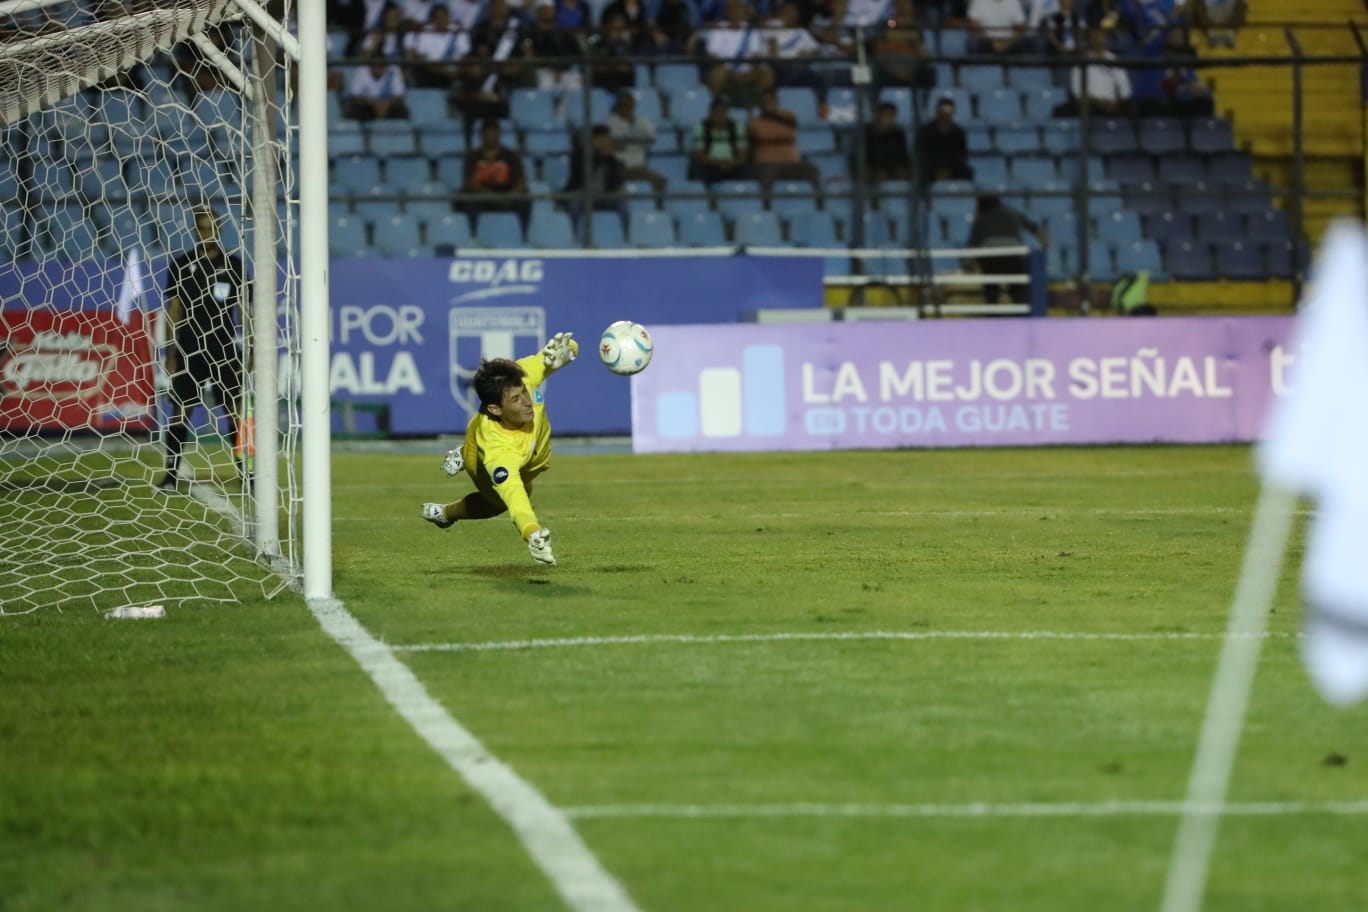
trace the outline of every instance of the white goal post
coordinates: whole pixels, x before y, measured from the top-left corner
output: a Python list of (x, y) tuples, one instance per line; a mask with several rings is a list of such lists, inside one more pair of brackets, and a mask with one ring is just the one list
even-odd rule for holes
[(326, 42), (323, 0), (260, 6), (253, 0), (0, 0), (0, 498), (0, 529), (8, 548), (0, 563), (0, 616), (44, 608), (237, 599), (253, 591), (270, 596), (289, 585), (311, 598), (331, 598), (330, 411), (328, 372)]

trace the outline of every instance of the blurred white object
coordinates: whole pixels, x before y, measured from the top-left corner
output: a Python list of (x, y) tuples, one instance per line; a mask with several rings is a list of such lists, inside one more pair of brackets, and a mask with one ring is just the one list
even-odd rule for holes
[(165, 608), (161, 605), (149, 605), (145, 606), (124, 606), (105, 613), (105, 618), (136, 619), (160, 618), (165, 617)]

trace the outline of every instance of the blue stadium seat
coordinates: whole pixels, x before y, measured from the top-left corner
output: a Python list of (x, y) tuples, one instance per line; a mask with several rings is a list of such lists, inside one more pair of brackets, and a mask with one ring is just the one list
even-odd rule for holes
[(179, 184), (187, 198), (191, 200), (223, 198), (234, 194), (229, 192), (232, 183), (217, 162), (212, 160), (191, 158), (178, 174)]
[(831, 212), (817, 212), (793, 214), (787, 217), (789, 239), (795, 246), (810, 247), (835, 247), (840, 245), (836, 230), (836, 224)]
[(994, 138), (994, 130), (986, 125), (969, 124), (964, 127), (966, 134), (967, 148), (971, 155), (996, 152), (1001, 148)]
[(1020, 95), (1015, 88), (1004, 88), (978, 94), (976, 110), (979, 118), (994, 124), (1012, 124), (1022, 120), (1023, 110)]
[(764, 208), (760, 184), (753, 180), (729, 180), (716, 183), (712, 188), (715, 200), (715, 208), (730, 221), (741, 216)]
[(1119, 153), (1132, 153), (1137, 147), (1137, 137), (1132, 121), (1112, 118), (1094, 122), (1090, 136), (1091, 150), (1094, 154), (1107, 155)]
[[(977, 94), (992, 91), (1003, 87), (1003, 73), (1001, 67), (996, 65), (964, 65), (959, 67), (958, 82), (960, 86)], [(1013, 74), (1013, 85), (1016, 85), (1016, 73), (1014, 69)]]
[(706, 186), (702, 182), (694, 181), (683, 181), (672, 187), (672, 192), (680, 194), (689, 194), (686, 198), (665, 197), (665, 209), (678, 220), (696, 213), (711, 212), (711, 199)]
[(1181, 121), (1164, 118), (1148, 118), (1140, 120), (1139, 135), (1139, 144), (1141, 149), (1150, 154), (1158, 156), (1186, 152), (1188, 145), (1186, 131)]
[(962, 182), (935, 182), (931, 188), (931, 208), (934, 213), (943, 217), (966, 215), (973, 216), (976, 204), (975, 197), (958, 192), (964, 189), (973, 190), (972, 185)]
[(1076, 270), (1076, 262), (1073, 245), (1060, 242), (1055, 242), (1052, 238), (1050, 246), (1046, 249), (1046, 266), (1048, 278), (1054, 280), (1062, 279), (1072, 275)]
[(629, 181), (624, 185), (625, 203), (629, 216), (636, 212), (654, 212), (660, 210), (654, 191), (653, 185), (645, 181)]
[(1015, 156), (1025, 153), (1037, 153), (1041, 150), (1040, 132), (1036, 127), (1018, 123), (1010, 125), (997, 127), (993, 132), (995, 146), (1000, 153), (1010, 156)]
[(1291, 239), (1290, 223), (1286, 212), (1269, 208), (1262, 213), (1246, 216), (1246, 229), (1250, 240), (1266, 244), (1283, 244)]
[(840, 153), (828, 153), (810, 156), (808, 160), (818, 171), (820, 177), (829, 187), (832, 182), (841, 182), (848, 181), (850, 177), (850, 163), (847, 155)]
[(1117, 244), (1134, 242), (1142, 239), (1143, 234), (1139, 218), (1134, 212), (1124, 209), (1114, 209), (1095, 219), (1097, 237)]
[(1207, 243), (1216, 243), (1242, 240), (1246, 236), (1243, 216), (1220, 209), (1199, 213), (1195, 219), (1195, 238)]
[[(91, 161), (80, 161), (75, 164), (75, 170), (81, 182), (81, 192), (88, 200), (99, 200), (123, 196), (128, 186), (124, 177), (123, 162), (115, 156), (98, 158)], [(15, 196), (1, 197), (13, 200)], [(0, 169), (0, 175), (3, 175), (5, 169)]]
[(1283, 279), (1291, 279), (1299, 271), (1305, 274), (1306, 266), (1305, 248), (1303, 246), (1300, 267), (1298, 263), (1297, 248), (1292, 240), (1281, 243), (1268, 244), (1266, 252), (1268, 272), (1271, 277)]
[(1055, 181), (1058, 176), (1054, 159), (1045, 157), (1017, 157), (1012, 159), (1010, 169), (1011, 178), (1019, 184), (1028, 187)]
[(475, 239), (481, 247), (499, 249), (514, 249), (522, 247), (524, 243), (521, 224), (517, 215), (509, 212), (483, 212), (478, 215), (475, 235)]
[(1113, 254), (1112, 245), (1108, 241), (1098, 238), (1094, 238), (1089, 240), (1088, 251), (1088, 273), (1095, 279), (1106, 281), (1111, 281), (1119, 276)]
[[(563, 118), (570, 126), (577, 127), (585, 123), (584, 94), (581, 90), (573, 89), (562, 92), (560, 103), (560, 110)], [(593, 124), (603, 124), (611, 112), (614, 97), (605, 89), (591, 89), (589, 96), (589, 112), (588, 123)]]
[(421, 154), (433, 160), (448, 155), (463, 155), (467, 148), (463, 131), (456, 122), (449, 122), (444, 125), (428, 125), (417, 128), (417, 139)]
[(1155, 278), (1161, 278), (1165, 275), (1158, 245), (1155, 241), (1146, 239), (1118, 244), (1115, 250), (1117, 270), (1122, 273), (1145, 271)]
[(343, 216), (333, 219), (329, 227), (329, 253), (332, 258), (349, 258), (361, 255), (358, 253), (368, 247), (365, 223), (361, 219), (350, 216)]
[(1159, 182), (1171, 185), (1189, 185), (1206, 179), (1206, 173), (1203, 161), (1196, 157), (1176, 155), (1168, 155), (1158, 160), (1156, 177)]
[[(1059, 160), (1059, 171), (1060, 179), (1066, 182), (1073, 182), (1078, 180), (1081, 159), (1077, 154), (1062, 156)], [(1091, 181), (1105, 179), (1105, 167), (1101, 158), (1093, 156), (1086, 159), (1085, 167), (1087, 180)]]
[(357, 193), (367, 191), (373, 186), (381, 182), (380, 162), (378, 158), (367, 156), (353, 156), (336, 160), (332, 166), (331, 181), (348, 192)]
[(384, 182), (394, 185), (401, 193), (407, 193), (430, 182), (432, 177), (429, 159), (422, 157), (390, 157), (384, 163)]
[(1262, 214), (1272, 206), (1271, 195), (1268, 187), (1262, 180), (1252, 179), (1244, 182), (1227, 184), (1225, 188), (1224, 204), (1229, 212), (1253, 215)]
[(1200, 153), (1218, 153), (1235, 149), (1235, 140), (1232, 126), (1229, 121), (1215, 118), (1197, 119), (1190, 126), (1190, 143), (1193, 150)]
[(1268, 278), (1268, 268), (1263, 245), (1248, 243), (1242, 240), (1228, 240), (1215, 245), (1217, 271), (1222, 277), (1239, 280), (1256, 280)]
[(103, 211), (103, 234), (107, 238), (109, 253), (118, 254), (134, 248), (146, 249), (154, 245), (150, 222), (140, 208), (127, 205), (118, 205)]
[(974, 171), (974, 181), (975, 185), (994, 184), (1005, 184), (1009, 178), (1006, 159), (1001, 156), (991, 155), (971, 158), (970, 164)]
[(823, 125), (819, 114), (816, 96), (810, 87), (784, 86), (776, 90), (778, 103), (780, 107), (793, 113), (797, 119), (800, 127)]
[(666, 63), (656, 65), (655, 69), (654, 84), (658, 90), (672, 97), (675, 91), (680, 90), (697, 89), (701, 83), (698, 65), (685, 63)]
[(428, 245), (438, 249), (447, 248), (453, 249), (468, 246), (472, 240), (468, 220), (465, 214), (449, 212), (441, 217), (425, 220), (425, 235)]
[(1192, 220), (1188, 215), (1169, 210), (1145, 217), (1145, 236), (1157, 242), (1166, 245), (1171, 242), (1177, 241), (1192, 240)]
[(559, 190), (565, 186), (569, 178), (570, 162), (569, 155), (549, 155), (542, 158), (540, 171), (542, 180), (555, 190)]
[(410, 112), (410, 122), (416, 126), (443, 125), (450, 123), (452, 119), (447, 107), (447, 94), (445, 90), (437, 88), (419, 88), (410, 88), (405, 95), (405, 102)]
[(964, 56), (968, 54), (969, 38), (969, 31), (962, 29), (941, 29), (937, 35), (937, 45), (940, 53), (946, 56)]
[(1212, 261), (1208, 245), (1201, 241), (1174, 241), (1165, 248), (1165, 267), (1169, 275), (1176, 279), (1205, 280), (1213, 278)]
[[(1024, 88), (1022, 94), (1023, 107), (1026, 119), (1030, 122), (1045, 123), (1051, 119), (1054, 111), (1068, 100), (1068, 94), (1063, 88), (1049, 86), (1034, 88)], [(1077, 121), (1059, 120), (1060, 125), (1072, 124), (1073, 135), (1077, 136)]]
[(406, 192), (406, 197), (402, 202), (402, 210), (422, 222), (441, 217), (451, 212), (450, 191), (443, 185), (435, 181), (409, 188)]
[(1078, 235), (1078, 221), (1076, 213), (1070, 210), (1053, 213), (1045, 219), (1047, 231), (1052, 243), (1073, 243)]
[(652, 248), (663, 248), (675, 246), (677, 242), (674, 219), (667, 213), (656, 211), (636, 211), (629, 216), (628, 240), (633, 247)]
[(559, 121), (556, 109), (556, 98), (554, 93), (543, 90), (528, 88), (513, 89), (510, 95), (510, 119), (515, 126), (522, 128), (538, 129), (549, 123)]
[(453, 192), (462, 187), (464, 178), (464, 160), (462, 156), (452, 155), (447, 155), (436, 160), (435, 173), (437, 182), (449, 188)]
[(1074, 208), (1073, 187), (1061, 181), (1049, 181), (1038, 184), (1032, 188), (1027, 201), (1027, 211), (1038, 220), (1057, 212), (1070, 211)]
[(529, 246), (540, 248), (571, 248), (579, 246), (570, 218), (566, 213), (557, 210), (535, 209), (529, 221), (527, 240)]
[(1247, 153), (1227, 150), (1227, 151), (1207, 154), (1205, 162), (1205, 172), (1212, 183), (1231, 185), (1244, 184), (1253, 180), (1251, 159)]
[(676, 154), (652, 154), (648, 160), (649, 167), (664, 177), (670, 189), (677, 190), (680, 184), (686, 181), (689, 167), (689, 160), (687, 156)]
[(427, 255), (429, 251), (425, 249), (420, 237), (419, 224), (414, 216), (399, 213), (377, 222), (373, 226), (374, 247), (380, 255), (391, 257), (415, 257)]
[(822, 127), (806, 128), (800, 129), (798, 133), (798, 146), (803, 155), (807, 156), (822, 155), (836, 152), (836, 143), (834, 134), (831, 128), (823, 126)]
[(726, 246), (727, 241), (721, 217), (716, 212), (697, 212), (679, 218), (679, 238), (682, 244), (692, 247)]
[(618, 212), (596, 211), (591, 213), (592, 247), (599, 249), (621, 249), (627, 246), (622, 218)]
[(1077, 121), (1065, 119), (1045, 121), (1041, 126), (1042, 146), (1045, 150), (1055, 155), (1075, 154), (1080, 146), (1080, 133)]
[(372, 226), (402, 212), (402, 206), (398, 198), (399, 189), (391, 185), (382, 183), (369, 188), (367, 192), (353, 197), (353, 210), (356, 215)]
[(1107, 173), (1113, 179), (1125, 184), (1133, 184), (1155, 180), (1153, 160), (1147, 155), (1123, 154), (1111, 156), (1107, 164)]
[(552, 154), (565, 155), (571, 152), (571, 138), (569, 133), (564, 127), (552, 130), (528, 130), (524, 135), (523, 150), (529, 156), (539, 157)]
[(863, 229), (861, 238), (857, 240), (852, 226), (847, 226), (846, 235), (847, 241), (853, 245), (857, 244), (867, 247), (877, 247), (887, 245), (890, 241), (890, 234), (888, 220), (882, 213), (875, 211), (866, 211), (863, 215), (862, 223)]
[(1126, 206), (1143, 217), (1149, 217), (1175, 211), (1174, 201), (1167, 186), (1150, 182), (1127, 185)]
[(1013, 66), (1010, 72), (1010, 81), (1013, 86), (1020, 90), (1050, 89), (1054, 87), (1054, 79), (1052, 71), (1046, 67)]
[(345, 157), (362, 155), (366, 154), (366, 144), (365, 137), (356, 121), (343, 121), (338, 124), (330, 125), (328, 136), (328, 157), (335, 159)]
[(783, 241), (778, 218), (773, 212), (763, 211), (754, 211), (737, 218), (734, 229), (736, 243), (748, 246), (781, 246)]
[(780, 181), (771, 186), (770, 209), (783, 218), (795, 215), (817, 211), (817, 201), (811, 186), (805, 182), (791, 181)]
[(371, 154), (381, 158), (397, 155), (415, 155), (418, 150), (414, 129), (407, 121), (393, 120), (377, 120), (366, 124), (363, 130), (367, 137), (368, 148)]
[(657, 89), (639, 80), (636, 87), (630, 90), (635, 98), (635, 112), (637, 116), (653, 124), (660, 124), (663, 120), (663, 106), (660, 95)]
[(80, 193), (80, 180), (70, 164), (59, 159), (55, 160), (36, 161), (33, 165), (32, 182), (42, 201), (57, 203), (76, 200)]
[(696, 80), (692, 86), (673, 90), (669, 95), (669, 116), (672, 123), (679, 127), (691, 129), (706, 118), (711, 101), (711, 97), (706, 89), (699, 87)]

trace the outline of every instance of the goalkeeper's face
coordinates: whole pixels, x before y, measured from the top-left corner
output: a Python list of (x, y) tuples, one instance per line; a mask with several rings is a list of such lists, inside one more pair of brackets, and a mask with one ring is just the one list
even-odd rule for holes
[(505, 389), (501, 402), (498, 406), (489, 406), (488, 411), (505, 426), (511, 428), (523, 428), (532, 422), (534, 413), (532, 399), (525, 385), (519, 384)]

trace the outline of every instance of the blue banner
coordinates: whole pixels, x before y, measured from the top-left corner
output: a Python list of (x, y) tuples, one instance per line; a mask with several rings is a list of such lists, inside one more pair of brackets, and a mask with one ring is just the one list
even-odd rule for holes
[(548, 412), (556, 435), (628, 435), (631, 430), (630, 383), (600, 366), (595, 349), (602, 329), (615, 320), (630, 319), (648, 326), (739, 322), (747, 312), (768, 308), (822, 307), (821, 259), (721, 256), (565, 257), (531, 255), (509, 257), (396, 260), (338, 260), (331, 262), (332, 394), (335, 400), (388, 405), (392, 435), (460, 434), (478, 405), (467, 383), (482, 357), (520, 357), (535, 352), (555, 331), (572, 331), (581, 345), (580, 361), (547, 384)]

